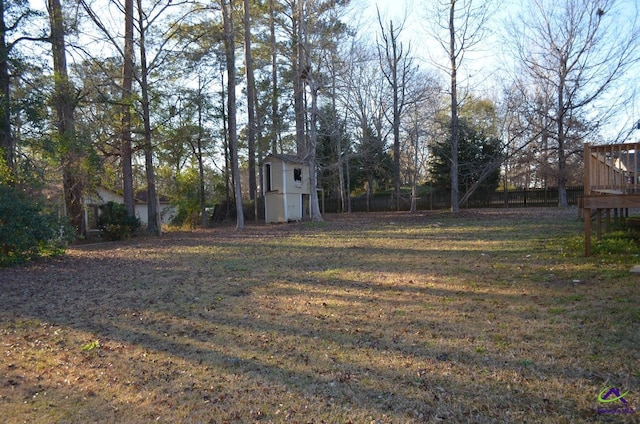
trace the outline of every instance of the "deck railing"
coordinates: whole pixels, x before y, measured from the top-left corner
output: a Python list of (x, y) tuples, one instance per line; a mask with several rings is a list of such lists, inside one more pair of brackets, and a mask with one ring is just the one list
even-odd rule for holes
[(640, 192), (640, 184), (638, 168), (639, 164), (638, 154), (640, 150), (640, 143), (630, 143), (626, 144), (594, 145), (584, 144), (584, 196), (599, 194), (627, 194)]
[(606, 232), (610, 230), (610, 210), (617, 210), (621, 212), (626, 209), (640, 207), (640, 184), (638, 168), (639, 163), (640, 143), (630, 143), (626, 144), (594, 145), (584, 145), (584, 196), (582, 200), (582, 204), (585, 227), (585, 256), (591, 256), (591, 229), (592, 213), (595, 212), (596, 232), (599, 239), (601, 235), (602, 212), (606, 214)]

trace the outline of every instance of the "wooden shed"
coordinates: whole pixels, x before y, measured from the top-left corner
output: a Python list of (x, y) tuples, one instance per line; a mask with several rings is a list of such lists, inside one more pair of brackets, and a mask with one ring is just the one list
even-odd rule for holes
[(295, 221), (302, 220), (305, 216), (305, 206), (311, 193), (309, 167), (302, 159), (292, 155), (270, 154), (263, 161), (263, 182), (262, 187), (265, 200), (265, 223), (273, 223)]

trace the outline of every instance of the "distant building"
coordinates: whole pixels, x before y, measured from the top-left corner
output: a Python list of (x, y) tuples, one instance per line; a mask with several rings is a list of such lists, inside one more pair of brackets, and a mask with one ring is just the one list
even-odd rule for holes
[[(86, 196), (84, 200), (85, 220), (85, 227), (89, 230), (95, 230), (97, 227), (97, 218), (99, 215), (99, 206), (112, 201), (116, 203), (124, 204), (124, 200), (123, 195), (102, 187), (98, 187), (93, 195)], [(135, 214), (144, 228), (148, 225), (148, 191), (140, 191), (134, 194), (134, 204)], [(177, 213), (177, 208), (171, 204), (168, 198), (164, 196), (158, 196), (158, 211), (162, 224), (169, 224)]]
[(309, 167), (303, 160), (295, 156), (289, 155), (272, 154), (267, 156), (263, 161), (263, 182), (262, 187), (265, 200), (265, 223), (271, 223), (297, 221), (301, 220), (305, 217), (310, 193), (311, 193)]

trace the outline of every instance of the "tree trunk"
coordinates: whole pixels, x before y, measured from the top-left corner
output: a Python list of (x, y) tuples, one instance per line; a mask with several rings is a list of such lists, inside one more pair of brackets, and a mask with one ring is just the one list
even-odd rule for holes
[(349, 156), (347, 156), (346, 159), (346, 186), (347, 208), (347, 212), (350, 213), (352, 212), (351, 205), (351, 199), (350, 190), (351, 184), (350, 175), (350, 171)]
[(378, 21), (380, 26), (382, 38), (384, 41), (384, 58), (379, 46), (379, 58), (381, 69), (385, 77), (391, 88), (392, 93), (392, 118), (390, 122), (392, 126), (393, 142), (393, 175), (395, 206), (400, 211), (401, 205), (400, 134), (400, 130), (402, 111), (405, 105), (404, 91), (407, 85), (407, 59), (402, 47), (402, 43), (398, 44), (398, 39), (403, 27), (395, 30), (393, 21), (389, 22), (388, 32), (384, 28), (380, 15), (378, 15)]
[(414, 110), (415, 113), (414, 118), (414, 138), (415, 136), (413, 166), (414, 164), (412, 183), (411, 207), (410, 211), (413, 213), (417, 212), (417, 192), (419, 168), (418, 155), (419, 144), (418, 129), (417, 104)]
[(270, 33), (271, 57), (271, 73), (272, 85), (271, 108), (271, 113), (272, 127), (270, 135), (271, 137), (271, 149), (273, 154), (277, 154), (277, 141), (279, 133), (279, 126), (278, 93), (278, 85), (277, 58), (278, 54), (275, 31), (275, 19), (274, 0), (270, 0), (269, 3), (270, 15), (269, 19)]
[(344, 171), (344, 160), (341, 140), (342, 136), (341, 126), (339, 125), (337, 117), (337, 106), (336, 102), (337, 96), (337, 71), (338, 61), (335, 61), (336, 51), (332, 49), (331, 54), (331, 88), (332, 110), (336, 119), (335, 126), (336, 130), (334, 130), (335, 134), (338, 174), (338, 178), (340, 202), (340, 212), (346, 212), (345, 180)]
[(220, 70), (221, 74), (221, 83), (220, 85), (221, 89), (220, 95), (222, 126), (223, 124), (223, 146), (225, 162), (224, 170), (225, 188), (225, 204), (226, 206), (225, 217), (229, 217), (231, 208), (231, 180), (230, 176), (231, 172), (231, 158), (229, 140), (229, 133), (227, 127), (227, 115), (225, 101), (225, 94), (224, 71), (222, 65)]
[(338, 178), (340, 201), (340, 212), (345, 212), (347, 208), (346, 202), (345, 183), (344, 161), (341, 149), (341, 145), (340, 141), (337, 142), (338, 154), (338, 159), (337, 163), (338, 169)]
[(373, 182), (374, 178), (372, 174), (368, 174), (368, 179), (367, 200), (367, 212), (370, 212), (372, 208), (373, 204), (374, 195)]
[(64, 30), (64, 22), (60, 0), (49, 0), (49, 7), (51, 31), (51, 40), (55, 82), (54, 100), (57, 119), (56, 126), (58, 130), (60, 157), (63, 175), (63, 187), (66, 211), (71, 223), (77, 234), (82, 236), (86, 234), (83, 216), (82, 198), (83, 192), (83, 180), (81, 174), (82, 154), (76, 139), (74, 113), (75, 104), (74, 91), (68, 76), (67, 71)]
[(256, 98), (255, 93), (255, 82), (252, 55), (251, 46), (251, 24), (250, 17), (249, 0), (244, 0), (244, 27), (245, 55), (245, 62), (247, 85), (246, 89), (247, 93), (248, 132), (248, 161), (249, 183), (249, 198), (257, 203), (256, 166), (256, 143), (257, 125), (255, 113)]
[(458, 197), (459, 197), (458, 154), (458, 132), (459, 128), (458, 117), (457, 92), (457, 68), (456, 55), (455, 32), (455, 10), (456, 0), (451, 0), (450, 5), (449, 33), (450, 37), (449, 44), (449, 52), (451, 80), (451, 138), (451, 156), (450, 160), (451, 164), (450, 176), (451, 182), (451, 212), (458, 212), (459, 208)]
[(202, 118), (203, 98), (201, 80), (199, 77), (198, 82), (198, 135), (196, 149), (195, 153), (198, 161), (199, 177), (199, 192), (200, 202), (201, 224), (203, 228), (208, 227), (208, 220), (206, 212), (206, 203), (205, 182), (204, 161), (202, 148), (203, 136), (203, 116)]
[(120, 156), (122, 171), (124, 204), (127, 211), (130, 216), (135, 216), (135, 212), (133, 182), (132, 159), (131, 118), (134, 61), (133, 30), (134, 22), (134, 4), (133, 0), (125, 0), (125, 28), (124, 51), (122, 74), (122, 92), (120, 148)]
[(298, 157), (304, 158), (307, 154), (305, 123), (305, 93), (304, 86), (308, 71), (306, 68), (306, 53), (304, 47), (304, 32), (303, 28), (304, 22), (304, 0), (297, 0), (296, 9), (293, 15), (292, 30), (293, 28), (293, 55), (292, 62), (294, 106), (296, 137), (296, 148)]
[(0, 0), (0, 93), (2, 97), (0, 101), (0, 151), (10, 173), (14, 174), (14, 152), (15, 148), (11, 130), (10, 93), (10, 80), (8, 63), (9, 61), (9, 48), (6, 42), (5, 34), (6, 32), (6, 26), (4, 18), (5, 8), (5, 0)]
[(562, 57), (560, 63), (558, 95), (557, 100), (557, 126), (558, 148), (558, 178), (557, 182), (558, 186), (558, 207), (568, 207), (568, 204), (566, 188), (566, 163), (565, 140), (565, 134), (564, 121), (567, 108), (564, 102), (565, 80), (568, 72), (566, 59)]
[(139, 21), (140, 41), (141, 89), (143, 114), (144, 136), (144, 145), (145, 165), (147, 181), (147, 205), (148, 215), (147, 232), (157, 236), (161, 236), (161, 223), (158, 208), (158, 202), (155, 184), (155, 174), (153, 164), (153, 150), (150, 117), (148, 86), (148, 81), (147, 77), (148, 73), (146, 56), (145, 37), (146, 30), (143, 13), (141, 0), (137, 0)]
[(236, 211), (236, 230), (244, 230), (244, 220), (241, 185), (239, 168), (238, 149), (236, 122), (236, 97), (235, 93), (236, 87), (235, 70), (235, 45), (233, 15), (234, 9), (233, 0), (222, 0), (222, 6), (224, 30), (225, 34), (225, 47), (228, 83), (227, 95), (228, 101), (228, 129), (232, 172), (234, 183), (234, 187)]
[(323, 221), (319, 207), (317, 190), (316, 155), (317, 133), (317, 97), (319, 88), (312, 77), (310, 80), (310, 88), (312, 99), (311, 112), (309, 145), (307, 149), (307, 155), (306, 155), (309, 167), (310, 179), (310, 217), (312, 221), (318, 222)]
[(393, 31), (393, 23), (390, 23), (391, 30), (392, 44), (393, 63), (391, 71), (392, 73), (393, 105), (393, 134), (394, 142), (393, 146), (394, 158), (394, 179), (396, 203), (396, 207), (399, 212), (400, 209), (400, 194), (401, 190), (400, 163), (400, 116), (399, 93), (398, 66), (400, 58), (398, 57), (397, 46), (397, 41)]

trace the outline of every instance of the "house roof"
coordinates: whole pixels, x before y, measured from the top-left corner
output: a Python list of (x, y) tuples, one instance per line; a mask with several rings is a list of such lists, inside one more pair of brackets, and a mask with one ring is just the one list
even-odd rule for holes
[[(148, 190), (140, 190), (134, 194), (134, 203), (141, 204), (148, 203)], [(107, 188), (103, 186), (99, 186), (96, 193), (100, 199), (103, 197), (99, 194), (99, 190), (103, 190), (118, 196), (121, 197), (123, 196), (122, 192), (118, 190), (118, 191)], [(157, 194), (158, 202), (163, 204), (167, 204), (171, 202), (171, 199), (168, 197), (163, 195)]]
[[(147, 203), (149, 197), (148, 190), (142, 190), (144, 191), (139, 191), (134, 194), (134, 198), (138, 201), (143, 203)], [(161, 203), (170, 203), (170, 199), (166, 196), (158, 194), (157, 195), (158, 201)]]

